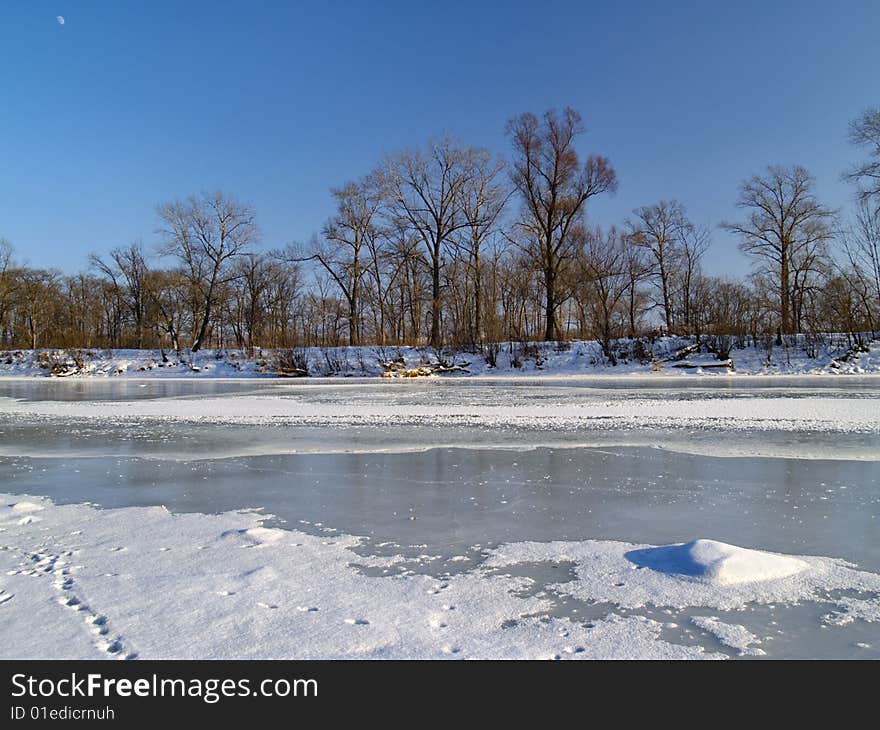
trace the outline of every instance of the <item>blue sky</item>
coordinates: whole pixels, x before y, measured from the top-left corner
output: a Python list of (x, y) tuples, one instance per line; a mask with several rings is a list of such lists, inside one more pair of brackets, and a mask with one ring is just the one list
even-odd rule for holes
[[(588, 128), (580, 149), (607, 155), (619, 172), (620, 192), (591, 205), (590, 217), (604, 224), (618, 223), (635, 207), (674, 197), (682, 201), (695, 221), (712, 225), (735, 216), (738, 181), (772, 163), (806, 165), (818, 179), (817, 191), (830, 206), (846, 209), (852, 191), (839, 180), (840, 171), (860, 156), (846, 141), (847, 123), (865, 107), (880, 105), (880, 2), (855, 2), (533, 2), (170, 2), (1, 0), (0, 5), (0, 235), (14, 244), (19, 259), (72, 272), (85, 266), (87, 255), (140, 239), (154, 245), (157, 204), (203, 190), (221, 189), (255, 205), (266, 248), (308, 239), (332, 211), (329, 188), (368, 172), (384, 154), (450, 131), (468, 143), (507, 153), (504, 124), (513, 114), (569, 105), (581, 111)], [(707, 269), (716, 274), (746, 272), (747, 266), (729, 235), (716, 229)]]

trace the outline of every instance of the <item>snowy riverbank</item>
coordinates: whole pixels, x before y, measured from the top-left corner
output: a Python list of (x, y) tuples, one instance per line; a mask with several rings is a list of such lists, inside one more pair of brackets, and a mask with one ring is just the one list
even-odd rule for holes
[[(708, 658), (773, 653), (773, 640), (746, 627), (753, 606), (814, 601), (822, 607), (820, 623), (833, 631), (854, 621), (880, 621), (880, 577), (838, 559), (765, 553), (707, 540), (661, 547), (610, 541), (515, 543), (485, 551), (483, 562), (470, 570), (440, 578), (399, 569), (403, 558), (364, 556), (360, 539), (323, 527), (316, 534), (262, 527), (264, 516), (252, 511), (173, 515), (161, 507), (100, 510), (87, 505), (55, 505), (45, 498), (0, 495), (0, 608), (3, 658)], [(521, 572), (529, 564), (571, 564), (572, 579), (541, 586)], [(553, 616), (553, 604), (566, 598), (596, 605), (600, 615), (586, 622)], [(730, 623), (729, 612), (742, 616), (742, 622)]]
[(705, 339), (699, 346), (693, 338), (673, 337), (634, 341), (622, 340), (613, 343), (616, 364), (611, 364), (597, 341), (576, 341), (564, 343), (502, 343), (478, 352), (445, 350), (440, 354), (427, 347), (373, 347), (301, 348), (293, 350), (258, 350), (251, 355), (235, 350), (166, 353), (165, 361), (157, 350), (21, 350), (0, 352), (0, 376), (83, 377), (204, 377), (219, 378), (278, 377), (279, 373), (321, 377), (334, 376), (347, 377), (416, 376), (443, 365), (445, 377), (480, 376), (596, 376), (779, 375), (880, 374), (880, 342), (874, 341), (863, 351), (853, 347), (845, 335), (828, 335), (815, 342), (799, 335), (784, 346), (776, 346), (772, 339), (734, 339), (724, 357), (708, 351)]

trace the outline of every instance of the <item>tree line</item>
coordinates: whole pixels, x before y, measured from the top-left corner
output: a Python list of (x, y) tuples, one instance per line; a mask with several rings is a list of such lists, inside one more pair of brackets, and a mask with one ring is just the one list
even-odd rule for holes
[(232, 347), (245, 350), (307, 346), (424, 344), (464, 348), (496, 342), (587, 338), (599, 340), (611, 360), (613, 339), (657, 333), (696, 335), (782, 335), (800, 332), (876, 332), (880, 318), (880, 109), (868, 109), (850, 124), (849, 140), (867, 153), (865, 161), (842, 174), (857, 190), (855, 209), (847, 221), (816, 198), (814, 177), (802, 166), (773, 166), (741, 183), (737, 203), (739, 220), (721, 223), (755, 264), (745, 280), (707, 276), (701, 266), (711, 243), (712, 229), (694, 224), (680, 200), (661, 201), (635, 209), (628, 218), (613, 225), (596, 225), (585, 215), (592, 199), (617, 191), (617, 174), (606, 156), (583, 153), (577, 145), (585, 130), (579, 113), (569, 108), (537, 115), (525, 112), (506, 123), (511, 155), (505, 159), (447, 136), (386, 157), (372, 172), (332, 190), (334, 213), (311, 241), (270, 250), (262, 246), (254, 207), (222, 192), (196, 195), (157, 207), (161, 245), (151, 251), (138, 242), (90, 256), (87, 270), (74, 274), (17, 265), (11, 243), (0, 238), (0, 346), (7, 348), (145, 348), (171, 350)]

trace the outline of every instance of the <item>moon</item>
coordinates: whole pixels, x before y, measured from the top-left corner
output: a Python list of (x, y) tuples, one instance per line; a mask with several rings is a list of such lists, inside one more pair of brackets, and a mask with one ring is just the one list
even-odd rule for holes
[(60, 16), (56, 16), (56, 21), (58, 24), (63, 26), (65, 23), (65, 19), (64, 17), (59, 15)]

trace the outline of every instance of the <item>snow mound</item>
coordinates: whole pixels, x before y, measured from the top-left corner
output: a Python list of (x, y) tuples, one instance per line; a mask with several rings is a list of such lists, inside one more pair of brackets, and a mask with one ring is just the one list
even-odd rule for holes
[(686, 576), (719, 586), (732, 585), (780, 579), (796, 574), (808, 568), (808, 564), (798, 558), (745, 548), (707, 539), (698, 539), (687, 543), (634, 550), (626, 553), (626, 558), (638, 566), (661, 572)]
[(12, 504), (9, 506), (11, 510), (16, 513), (29, 513), (43, 510), (44, 507), (33, 502), (23, 501)]
[(258, 546), (267, 545), (281, 540), (285, 534), (284, 530), (259, 526), (246, 529), (229, 530), (221, 534), (221, 538), (235, 537), (239, 537), (251, 546)]

